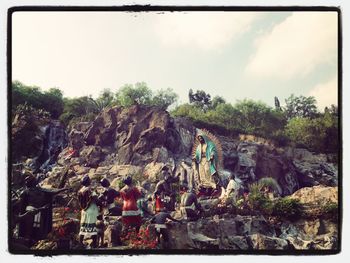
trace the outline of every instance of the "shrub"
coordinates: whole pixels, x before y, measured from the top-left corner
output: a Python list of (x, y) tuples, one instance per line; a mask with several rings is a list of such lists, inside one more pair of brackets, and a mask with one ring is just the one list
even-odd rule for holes
[(273, 207), (273, 215), (282, 217), (293, 218), (300, 216), (302, 214), (301, 205), (299, 201), (295, 199), (292, 199), (288, 197), (284, 197), (276, 200)]

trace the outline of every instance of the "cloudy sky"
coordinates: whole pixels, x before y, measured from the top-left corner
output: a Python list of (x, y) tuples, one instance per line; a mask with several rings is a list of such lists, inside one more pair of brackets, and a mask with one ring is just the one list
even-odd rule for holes
[(282, 104), (290, 94), (309, 96), (316, 96), (320, 110), (328, 105), (337, 103), (337, 12), (166, 12), (162, 13), (150, 12), (133, 13), (117, 12), (17, 12), (13, 14), (12, 67), (13, 80), (18, 80), (28, 85), (37, 85), (44, 90), (53, 87), (59, 87), (69, 97), (88, 95), (96, 96), (105, 88), (115, 91), (126, 83), (132, 84), (143, 81), (153, 90), (170, 87), (180, 95), (180, 103), (187, 102), (188, 89), (202, 89), (214, 96), (219, 94), (232, 103), (245, 98), (263, 101), (272, 106), (274, 102), (274, 96), (278, 96)]

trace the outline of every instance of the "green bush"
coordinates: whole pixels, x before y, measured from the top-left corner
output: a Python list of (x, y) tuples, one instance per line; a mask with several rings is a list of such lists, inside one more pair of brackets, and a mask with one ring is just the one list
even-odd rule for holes
[(283, 217), (291, 218), (295, 218), (302, 215), (301, 205), (299, 201), (295, 199), (292, 199), (288, 197), (284, 197), (284, 198), (277, 199), (274, 203), (273, 210), (273, 215)]

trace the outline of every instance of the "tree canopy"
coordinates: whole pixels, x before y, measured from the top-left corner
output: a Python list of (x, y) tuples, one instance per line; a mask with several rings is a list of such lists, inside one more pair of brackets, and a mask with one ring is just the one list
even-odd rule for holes
[[(175, 107), (171, 112), (172, 116), (186, 117), (192, 120), (197, 127), (210, 129), (220, 133), (232, 135), (240, 133), (255, 135), (274, 140), (283, 145), (288, 144), (307, 148), (313, 151), (322, 152), (337, 152), (339, 147), (338, 110), (337, 106), (333, 105), (326, 107), (324, 113), (318, 112), (315, 97), (296, 96), (293, 94), (285, 100), (287, 105), (281, 107), (278, 98), (274, 97), (275, 103), (274, 108), (264, 103), (247, 99), (239, 101), (233, 104), (229, 103), (221, 96), (214, 97), (202, 90), (189, 90), (189, 102)], [(135, 104), (161, 107), (164, 111), (177, 102), (179, 96), (170, 88), (153, 91), (143, 81), (135, 84), (126, 84), (115, 92), (108, 89), (103, 90), (96, 99), (89, 96), (74, 98), (63, 97), (63, 93), (56, 87), (43, 92), (38, 86), (27, 86), (18, 81), (14, 81), (12, 85), (12, 113), (27, 107), (48, 112), (52, 118), (59, 119), (68, 125), (81, 121), (91, 121), (105, 108), (116, 106), (128, 107)]]

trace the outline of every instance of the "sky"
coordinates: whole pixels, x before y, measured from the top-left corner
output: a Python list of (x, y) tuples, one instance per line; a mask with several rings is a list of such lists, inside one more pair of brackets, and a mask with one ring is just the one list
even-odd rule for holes
[(291, 94), (316, 97), (320, 111), (326, 106), (337, 103), (338, 48), (337, 19), (337, 12), (235, 12), (103, 12), (14, 12), (12, 20), (12, 80), (18, 80), (27, 85), (36, 85), (45, 90), (54, 87), (59, 87), (68, 98), (89, 95), (97, 97), (103, 89), (117, 90), (124, 85), (145, 82), (153, 90), (172, 88), (179, 96), (179, 103), (188, 102), (188, 89), (207, 91), (212, 97), (219, 95), (232, 103), (246, 98), (264, 102), (272, 106), (276, 95), (282, 104)]

